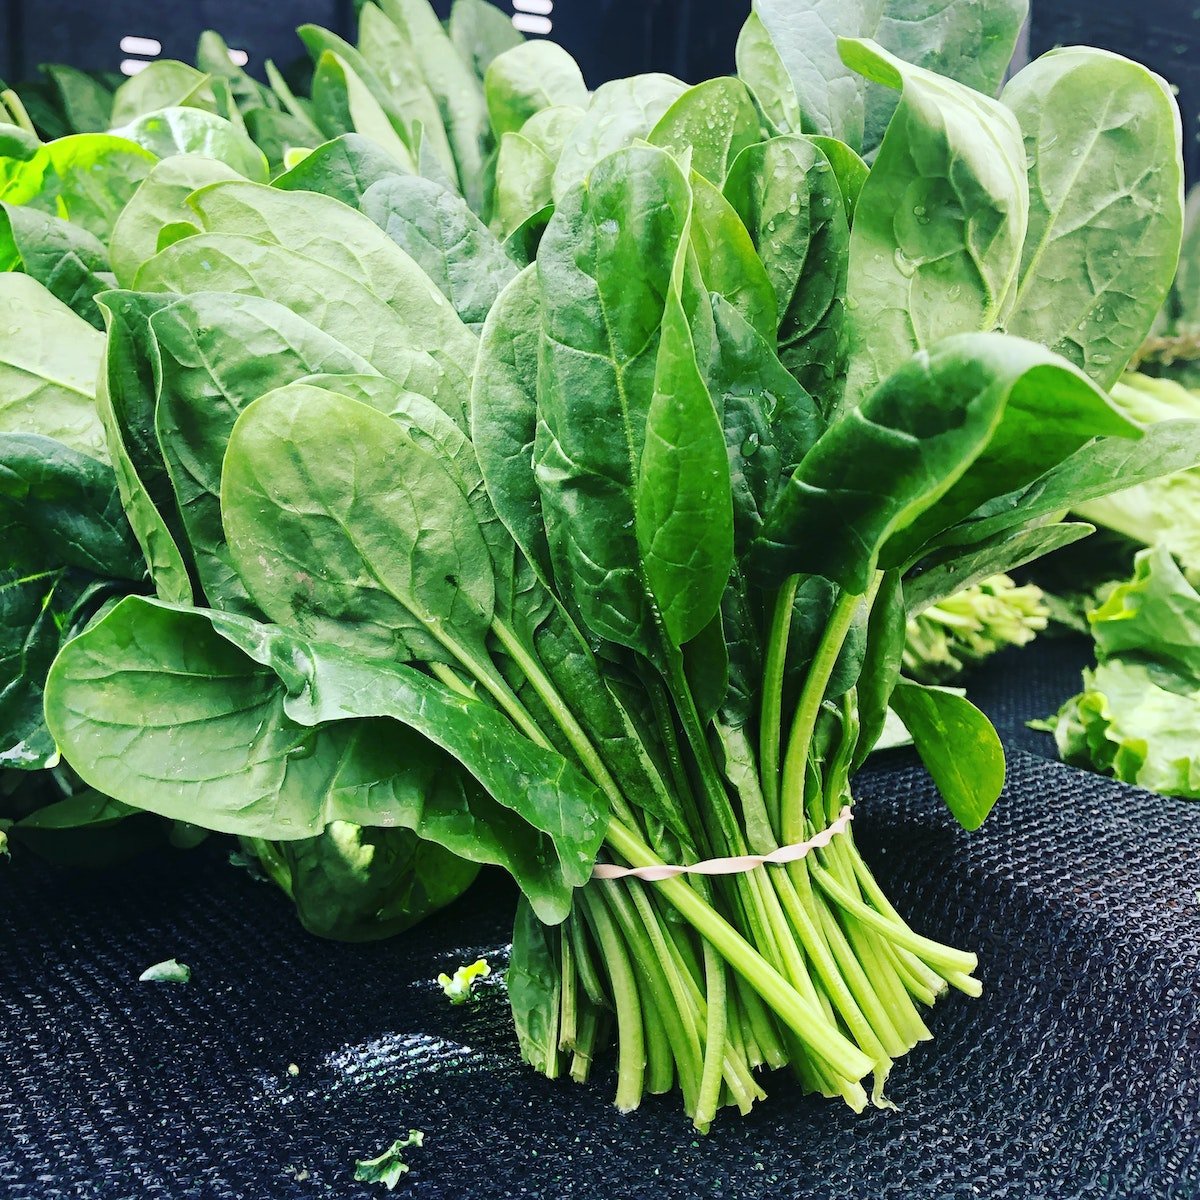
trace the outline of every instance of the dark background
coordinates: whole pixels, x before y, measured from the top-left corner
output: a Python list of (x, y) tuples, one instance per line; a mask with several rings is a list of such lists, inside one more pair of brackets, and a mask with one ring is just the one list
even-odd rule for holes
[[(154, 0), (2, 0), (8, 25), (0, 38), (0, 73), (13, 81), (29, 76), (41, 62), (61, 62), (78, 67), (116, 70), (123, 56), (118, 43), (126, 33), (154, 37), (163, 44), (162, 55), (191, 61), (199, 32), (216, 28), (233, 47), (247, 50), (253, 71), (269, 56), (282, 66), (302, 51), (293, 31), (297, 24), (314, 21), (352, 37), (354, 0), (276, 0), (272, 3), (248, 3), (244, 0), (194, 0), (172, 4)], [(590, 85), (642, 71), (661, 69), (693, 82), (732, 70), (735, 36), (749, 8), (748, 0), (554, 0), (552, 36), (577, 58)], [(1059, 44), (1085, 43), (1116, 51), (1147, 64), (1179, 88), (1189, 178), (1195, 178), (1200, 162), (1196, 123), (1200, 113), (1200, 0), (1033, 0), (1028, 47), (1033, 56)], [(451, 0), (435, 0), (435, 7), (445, 16)], [(500, 0), (500, 8), (512, 8), (512, 0)]]

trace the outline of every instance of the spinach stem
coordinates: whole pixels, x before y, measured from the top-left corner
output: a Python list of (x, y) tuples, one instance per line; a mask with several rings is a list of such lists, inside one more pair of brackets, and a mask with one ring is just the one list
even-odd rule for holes
[(781, 820), (779, 765), (782, 731), (782, 697), (784, 672), (793, 611), (798, 588), (799, 576), (791, 576), (781, 587), (776, 595), (769, 632), (763, 678), (763, 695), (760, 718), (760, 780), (764, 801), (774, 829), (778, 835)]
[(862, 595), (843, 591), (837, 596), (828, 622), (808, 671), (793, 720), (784, 763), (781, 802), (781, 839), (784, 845), (800, 841), (804, 835), (804, 786), (809, 754), (817, 719), (824, 696)]

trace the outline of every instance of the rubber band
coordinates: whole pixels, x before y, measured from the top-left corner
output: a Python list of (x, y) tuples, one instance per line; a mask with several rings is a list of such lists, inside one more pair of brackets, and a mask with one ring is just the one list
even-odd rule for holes
[(835, 835), (846, 830), (852, 818), (851, 805), (845, 805), (839, 815), (829, 826), (806, 841), (779, 848), (765, 855), (745, 855), (710, 859), (689, 865), (663, 865), (636, 867), (622, 867), (611, 864), (595, 864), (591, 879), (609, 880), (632, 877), (651, 882), (659, 881), (685, 874), (695, 874), (712, 876), (743, 873), (763, 865), (781, 865), (800, 860), (811, 851), (829, 845)]

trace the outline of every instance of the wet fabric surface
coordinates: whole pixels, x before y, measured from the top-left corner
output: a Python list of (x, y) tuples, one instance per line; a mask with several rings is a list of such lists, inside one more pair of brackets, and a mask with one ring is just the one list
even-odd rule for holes
[[(1197, 1197), (1200, 1182), (1200, 804), (1161, 799), (1057, 764), (1051, 738), (1024, 729), (1024, 720), (1051, 712), (1076, 686), (1087, 643), (1047, 640), (991, 665), (970, 688), (1011, 746), (1008, 788), (984, 830), (968, 835), (954, 825), (910, 752), (886, 754), (858, 777), (857, 840), (899, 909), (919, 931), (979, 952), (983, 998), (947, 997), (927, 1019), (935, 1038), (897, 1064), (887, 1089), (900, 1110), (855, 1115), (837, 1103), (804, 1096), (782, 1072), (764, 1079), (769, 1096), (748, 1119), (722, 1114), (706, 1138), (697, 1137), (671, 1097), (650, 1098), (632, 1115), (611, 1108), (612, 1073), (601, 1070), (587, 1087), (541, 1079), (521, 1064), (495, 975), (472, 1006), (450, 1007), (433, 979), (482, 953), (502, 964), (513, 897), (503, 879), (486, 879), (451, 909), (390, 943), (352, 946), (321, 942), (299, 929), (283, 896), (226, 863), (227, 847), (161, 854), (101, 876), (51, 868), (23, 853), (0, 865), (0, 1198), (279, 1200), (387, 1195), (380, 1187), (353, 1182), (353, 1164), (416, 1127), (426, 1135), (395, 1195), (558, 1198), (827, 1197), (897, 1200), (958, 1198)], [(173, 956), (193, 968), (188, 986), (137, 984), (144, 967)]]

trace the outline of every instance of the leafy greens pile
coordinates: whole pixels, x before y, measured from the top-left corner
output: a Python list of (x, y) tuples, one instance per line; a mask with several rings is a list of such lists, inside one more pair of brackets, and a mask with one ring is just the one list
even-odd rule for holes
[[(19, 675), (30, 695), (46, 685), (40, 762), (60, 753), (99, 798), (270, 846), (268, 868), (293, 891), (314, 873), (341, 895), (313, 840), (348, 866), (391, 834), (439, 862), (397, 906), (384, 886), (371, 908), (401, 921), (445, 899), (446, 863), (502, 865), (522, 889), (507, 986), (523, 1054), (539, 1071), (585, 1079), (607, 1040), (616, 1040), (620, 1107), (676, 1086), (699, 1129), (726, 1103), (745, 1111), (763, 1094), (754, 1069), (790, 1065), (808, 1088), (862, 1110), (898, 1058), (929, 1034), (919, 1011), (951, 986), (976, 995), (975, 955), (930, 942), (896, 913), (845, 831), (798, 862), (726, 876), (588, 882), (597, 856), (638, 867), (770, 851), (825, 831), (851, 801), (850, 778), (895, 710), (957, 819), (976, 828), (1000, 794), (1005, 764), (995, 731), (965, 698), (900, 678), (907, 619), (949, 595), (1083, 536), (1091, 526), (1056, 519), (1085, 501), (1200, 461), (1200, 422), (1138, 427), (1106, 395), (1146, 333), (1168, 290), (1183, 223), (1178, 114), (1165, 83), (1119, 56), (1075, 47), (1045, 55), (996, 93), (1024, 12), (1021, 3), (989, 2), (965, 32), (943, 4), (921, 25), (843, 5), (831, 31), (817, 5), (759, 0), (738, 42), (738, 76), (689, 86), (661, 74), (618, 80), (589, 93), (568, 55), (544, 41), (505, 46), (484, 7), (464, 4), (446, 32), (420, 0), (364, 4), (359, 47), (305, 27), (316, 64), (310, 98), (207, 82), (237, 150), (197, 156), (187, 104), (140, 116), (101, 143), (55, 140), (5, 162), (5, 212), (53, 226), (19, 254), (24, 265), (57, 236), (88, 269), (105, 332), (94, 331), (36, 270), (4, 276), (5, 318), (45, 360), (12, 367), (0, 407), (9, 517), (32, 576), (105, 581), (84, 612), (44, 584), (30, 611), (55, 611), (49, 673)], [(233, 116), (257, 97), (330, 140), (258, 150)], [(361, 928), (359, 916), (321, 910), (330, 933)], [(100, 187), (73, 166), (109, 154)]]

